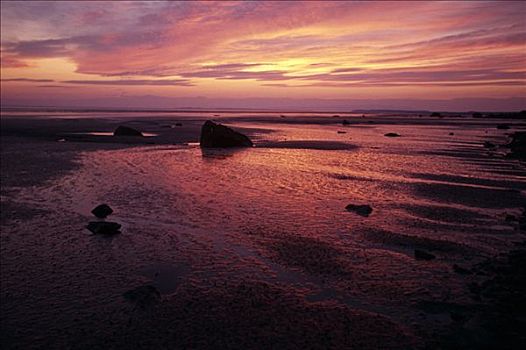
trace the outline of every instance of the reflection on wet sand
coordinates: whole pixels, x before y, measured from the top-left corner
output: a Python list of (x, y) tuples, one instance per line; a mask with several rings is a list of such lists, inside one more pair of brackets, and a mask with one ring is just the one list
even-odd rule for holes
[[(2, 257), (4, 290), (2, 311), (10, 321), (3, 321), (8, 330), (19, 329), (30, 314), (32, 319), (25, 332), (9, 335), (13, 343), (31, 342), (37, 346), (49, 345), (38, 334), (52, 335), (65, 346), (73, 339), (82, 347), (97, 347), (111, 337), (109, 346), (117, 348), (127, 340), (149, 347), (228, 347), (232, 342), (248, 349), (256, 345), (284, 348), (401, 348), (448, 346), (457, 335), (450, 328), (464, 330), (458, 334), (482, 331), (468, 323), (489, 316), (475, 311), (480, 308), (497, 313), (483, 292), (473, 293), (492, 273), (479, 264), (516, 248), (525, 239), (519, 223), (524, 203), (524, 166), (519, 161), (488, 152), (480, 144), (489, 136), (498, 146), (508, 141), (504, 132), (490, 126), (463, 124), (457, 120), (441, 123), (380, 123), (346, 127), (346, 134), (337, 134), (342, 126), (334, 122), (312, 123), (291, 122), (289, 117), (277, 121), (227, 119), (225, 123), (252, 136), (256, 147), (241, 149), (203, 149), (194, 144), (202, 121), (184, 121), (182, 129), (161, 127), (174, 121), (140, 124), (143, 132), (159, 133), (153, 146), (96, 144), (80, 139), (40, 144), (58, 161), (77, 160), (55, 176), (23, 186), (11, 174), (26, 170), (15, 167), (2, 169), (10, 186), (3, 188), (2, 206), (13, 211), (2, 222)], [(91, 217), (90, 211), (97, 203), (109, 203), (114, 210), (111, 218), (122, 224), (122, 233), (110, 240), (92, 236), (82, 228)], [(2, 149), (2, 157), (40, 161), (37, 156), (10, 145)], [(371, 206), (370, 215), (357, 215), (344, 209), (354, 203)], [(34, 215), (16, 218), (21, 208), (34, 208)], [(404, 136), (397, 139), (383, 136), (390, 131)], [(488, 331), (489, 345), (498, 336)], [(100, 323), (116, 325), (101, 330)], [(25, 297), (25, 305), (15, 302)]]

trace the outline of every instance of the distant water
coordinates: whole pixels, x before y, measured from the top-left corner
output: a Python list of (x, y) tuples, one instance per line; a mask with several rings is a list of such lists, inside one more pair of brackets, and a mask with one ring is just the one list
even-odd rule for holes
[[(145, 117), (164, 118), (202, 118), (207, 119), (223, 117), (274, 117), (278, 118), (285, 117), (308, 117), (313, 115), (313, 112), (265, 111), (229, 110), (220, 110), (216, 111), (212, 110), (179, 110), (120, 110), (102, 109), (98, 110), (90, 109), (73, 109), (69, 110), (37, 108), (3, 108), (0, 112), (0, 116), (4, 118), (9, 117), (28, 117), (51, 118), (141, 118)], [(375, 115), (376, 114), (325, 112), (316, 112), (314, 115), (323, 116), (331, 116), (335, 115), (350, 116)]]

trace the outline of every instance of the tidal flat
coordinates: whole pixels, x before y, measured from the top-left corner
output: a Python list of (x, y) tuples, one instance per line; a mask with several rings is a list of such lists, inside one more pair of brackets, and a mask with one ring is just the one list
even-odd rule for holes
[[(526, 130), (524, 119), (433, 117), (411, 115), (253, 114), (160, 113), (62, 114), (43, 113), (36, 115), (2, 115), (0, 274), (1, 348), (143, 349), (298, 349), (315, 348), (356, 349), (514, 348), (526, 342), (523, 332), (525, 325), (525, 214), (526, 166), (522, 160), (507, 157), (511, 133)], [(201, 125), (209, 118), (249, 135), (255, 147), (232, 149), (201, 149), (198, 144)], [(112, 207), (111, 220), (123, 225), (119, 234), (108, 236), (94, 234), (85, 228), (94, 218), (90, 211), (103, 202)], [(111, 134), (120, 124), (140, 130), (149, 137), (116, 137)], [(347, 205), (371, 206), (367, 216), (346, 210)], [(510, 129), (496, 128), (506, 122)], [(400, 137), (385, 137), (394, 132)]]

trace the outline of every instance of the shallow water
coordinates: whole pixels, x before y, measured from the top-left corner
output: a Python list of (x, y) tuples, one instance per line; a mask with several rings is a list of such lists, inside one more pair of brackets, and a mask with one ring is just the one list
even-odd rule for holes
[[(116, 212), (109, 218), (123, 224), (122, 234), (109, 239), (91, 236), (88, 231), (72, 226), (72, 235), (80, 237), (70, 243), (70, 251), (79, 251), (103, 265), (119, 266), (116, 271), (93, 281), (104, 294), (110, 295), (135, 284), (153, 283), (166, 298), (186, 283), (212, 289), (220, 281), (248, 280), (279, 285), (310, 302), (334, 301), (361, 311), (377, 313), (404, 325), (419, 323), (415, 328), (448, 324), (451, 320), (440, 312), (424, 315), (419, 306), (423, 301), (467, 305), (471, 302), (465, 288), (468, 281), (451, 270), (453, 263), (469, 266), (485, 257), (511, 249), (521, 236), (515, 226), (503, 220), (507, 213), (517, 214), (524, 203), (525, 178), (523, 166), (483, 147), (481, 142), (488, 140), (505, 143), (504, 132), (492, 128), (430, 125), (367, 125), (346, 127), (337, 125), (269, 124), (260, 122), (231, 124), (248, 128), (272, 129), (272, 133), (255, 133), (256, 148), (234, 150), (202, 150), (196, 146), (155, 146), (87, 152), (82, 155), (80, 169), (47, 186), (23, 190), (17, 200), (57, 212), (71, 212), (90, 221), (90, 210), (99, 203), (108, 203)], [(344, 210), (348, 203), (372, 205), (374, 211), (368, 218)], [(417, 261), (412, 257), (415, 247), (431, 252), (438, 257), (431, 261)], [(299, 141), (294, 148), (271, 148), (266, 144), (277, 141)], [(327, 149), (310, 149), (306, 140), (328, 145)], [(330, 149), (335, 142), (355, 146), (348, 149)], [(400, 138), (383, 137), (386, 132), (400, 133)], [(106, 284), (108, 275), (118, 282)]]
[[(113, 132), (108, 132), (94, 131), (90, 131), (92, 132), (76, 133), (72, 133), (72, 135), (83, 135), (102, 136), (113, 136)], [(143, 133), (141, 134), (145, 137), (154, 137), (158, 135), (159, 134), (153, 133)]]

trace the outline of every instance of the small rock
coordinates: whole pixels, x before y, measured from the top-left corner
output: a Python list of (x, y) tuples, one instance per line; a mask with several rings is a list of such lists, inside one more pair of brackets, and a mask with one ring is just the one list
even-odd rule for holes
[(434, 117), (441, 117), (441, 114), (437, 112), (434, 112), (429, 116)]
[(416, 260), (426, 260), (428, 261), (436, 258), (436, 256), (423, 250), (415, 249), (414, 252), (414, 256)]
[(343, 120), (342, 123), (342, 125), (350, 125), (351, 123), (347, 120)]
[(496, 127), (497, 129), (504, 130), (510, 129), (510, 126), (506, 124), (498, 124)]
[(505, 218), (505, 221), (508, 222), (513, 222), (518, 221), (517, 217), (515, 215), (507, 214)]
[(160, 293), (154, 286), (150, 285), (143, 285), (145, 286), (140, 286), (123, 293), (123, 297), (127, 300), (131, 302), (136, 304), (136, 306), (143, 308), (154, 304), (160, 301), (161, 297)]
[(396, 133), (387, 133), (385, 134), (384, 135), (384, 136), (389, 137), (400, 137), (400, 135)]
[(337, 131), (338, 134), (346, 134), (346, 132), (344, 131)]
[(487, 148), (494, 148), (497, 146), (491, 142), (487, 141), (486, 140), (483, 144), (484, 147)]
[(372, 212), (373, 210), (371, 206), (367, 205), (360, 205), (348, 204), (345, 209), (350, 212), (353, 212), (359, 215), (364, 217), (368, 217)]
[(144, 135), (139, 131), (130, 127), (124, 126), (118, 126), (115, 130), (113, 134), (115, 136), (138, 136), (142, 137)]
[(174, 124), (176, 125), (174, 126), (180, 126), (178, 127), (183, 126), (183, 124), (179, 122)]
[(503, 147), (510, 148), (510, 151), (506, 157), (512, 158), (521, 159), (526, 159), (526, 132), (516, 132), (511, 135), (511, 141)]
[(120, 231), (121, 225), (115, 222), (109, 222), (102, 221), (98, 222), (91, 222), (87, 225), (87, 229), (91, 231), (91, 232), (95, 234), (99, 234), (110, 235), (120, 233)]
[(451, 135), (451, 136), (456, 134), (452, 133), (454, 132), (450, 132), (449, 135)]
[(100, 204), (90, 212), (98, 218), (105, 218), (114, 212), (113, 211), (107, 204)]
[(466, 316), (459, 312), (452, 311), (451, 313), (450, 311), (450, 316), (452, 320), (456, 322), (460, 322), (466, 320)]
[(453, 271), (459, 274), (461, 274), (466, 275), (471, 274), (471, 271), (456, 264), (454, 264), (453, 267)]

